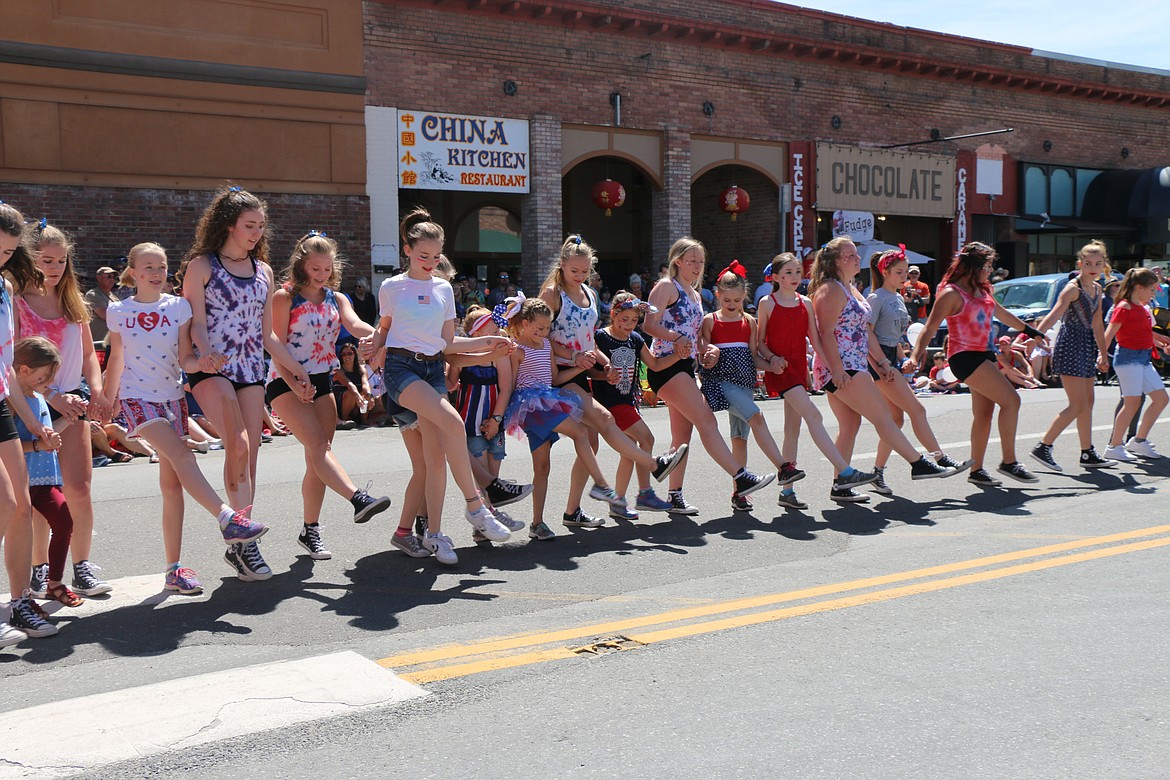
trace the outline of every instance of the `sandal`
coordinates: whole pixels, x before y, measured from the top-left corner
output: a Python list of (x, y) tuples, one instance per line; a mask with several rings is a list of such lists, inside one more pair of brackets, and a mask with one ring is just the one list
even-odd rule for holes
[(127, 463), (133, 460), (133, 456), (128, 453), (115, 451), (110, 457), (111, 462), (119, 464)]
[(149, 455), (149, 460), (148, 462), (152, 464), (156, 464), (160, 462), (160, 456), (156, 453)]
[(61, 583), (46, 589), (46, 599), (56, 601), (67, 607), (80, 607), (85, 601), (65, 585)]

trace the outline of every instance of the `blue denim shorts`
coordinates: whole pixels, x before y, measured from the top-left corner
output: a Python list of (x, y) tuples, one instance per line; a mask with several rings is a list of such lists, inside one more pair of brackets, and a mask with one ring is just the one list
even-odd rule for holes
[(409, 385), (417, 381), (425, 381), (443, 398), (447, 393), (445, 375), (446, 362), (441, 360), (431, 361), (417, 361), (412, 358), (388, 353), (383, 372), (386, 389), (386, 396), (392, 403), (387, 405), (387, 410), (401, 428), (408, 428), (417, 423), (417, 415), (399, 403), (399, 398)]
[(750, 427), (748, 423), (760, 410), (754, 399), (754, 390), (726, 381), (722, 381), (719, 386), (723, 396), (727, 402), (730, 420), (730, 432), (731, 438), (748, 439), (750, 432)]
[(504, 435), (502, 430), (495, 438), (489, 439), (481, 435), (467, 438), (467, 444), (470, 455), (476, 459), (486, 452), (493, 458), (498, 461), (502, 460), (506, 457)]

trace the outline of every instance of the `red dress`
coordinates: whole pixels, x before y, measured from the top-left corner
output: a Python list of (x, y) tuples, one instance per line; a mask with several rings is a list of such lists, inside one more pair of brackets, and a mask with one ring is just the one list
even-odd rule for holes
[(765, 386), (770, 396), (777, 396), (798, 385), (807, 387), (807, 359), (806, 342), (808, 334), (808, 315), (803, 301), (792, 307), (781, 306), (774, 293), (770, 296), (774, 305), (768, 319), (767, 330), (764, 336), (765, 343), (772, 354), (782, 357), (787, 361), (787, 367), (780, 373), (764, 372)]

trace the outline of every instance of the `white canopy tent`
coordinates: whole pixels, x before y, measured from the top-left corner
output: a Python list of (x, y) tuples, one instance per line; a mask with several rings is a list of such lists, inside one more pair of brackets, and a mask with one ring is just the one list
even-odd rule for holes
[[(877, 241), (867, 241), (856, 244), (861, 260), (861, 269), (869, 268), (869, 258), (875, 252), (884, 252), (890, 250), (897, 250), (897, 246)], [(920, 265), (933, 262), (933, 258), (921, 254), (908, 249), (904, 252), (910, 265)]]

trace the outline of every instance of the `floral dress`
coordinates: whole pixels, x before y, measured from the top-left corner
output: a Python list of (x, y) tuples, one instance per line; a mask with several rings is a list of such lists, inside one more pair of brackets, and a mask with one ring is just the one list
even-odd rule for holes
[[(834, 335), (843, 368), (848, 372), (856, 372), (865, 371), (868, 366), (868, 325), (870, 313), (869, 303), (855, 297), (852, 289), (839, 281), (834, 280), (842, 289), (846, 297), (846, 303), (839, 316), (834, 331)], [(823, 388), (833, 380), (829, 365), (820, 354), (814, 356), (813, 369), (814, 386), (819, 390)]]

